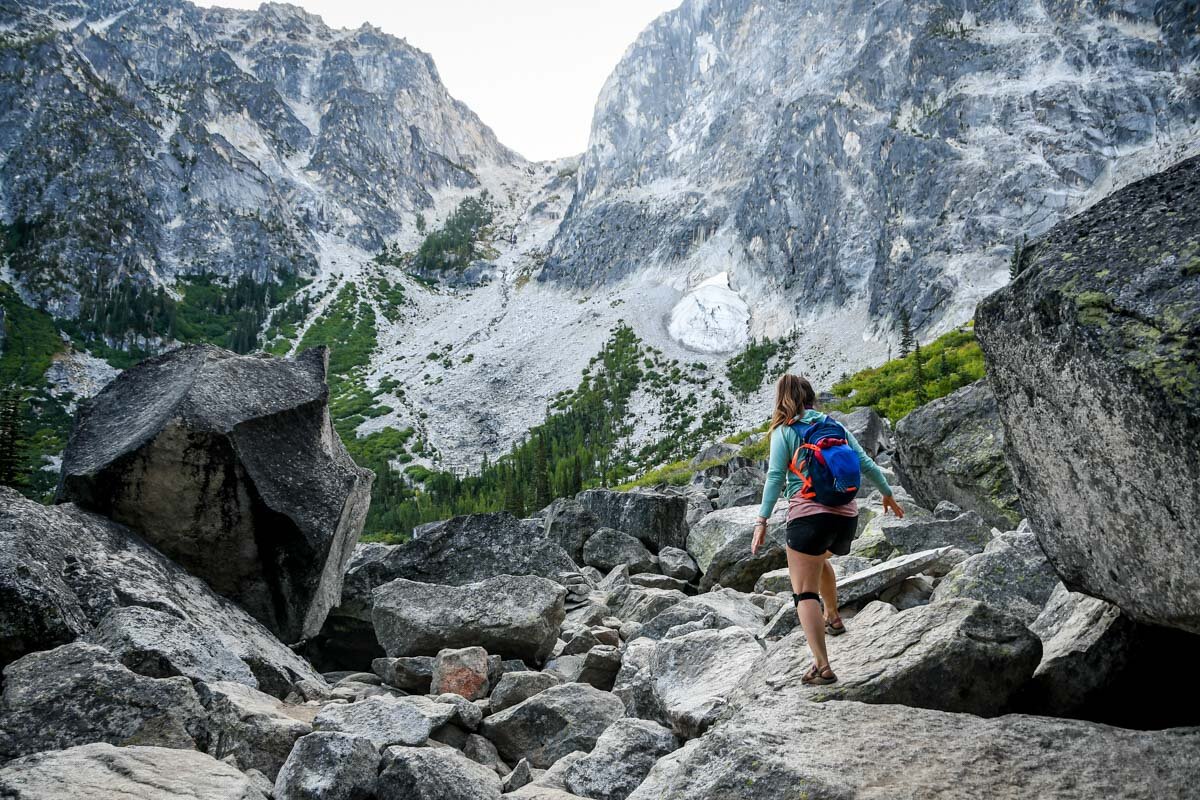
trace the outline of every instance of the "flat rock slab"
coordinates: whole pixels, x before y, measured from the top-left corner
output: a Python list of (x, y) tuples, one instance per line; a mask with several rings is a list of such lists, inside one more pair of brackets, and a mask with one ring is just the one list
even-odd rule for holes
[[(883, 591), (928, 568), (939, 563), (954, 548), (942, 547), (898, 557), (844, 576), (837, 580), (838, 602), (842, 607), (877, 596)], [(784, 636), (799, 625), (794, 605), (789, 602), (774, 615), (760, 631), (761, 637), (769, 639)]]
[(698, 621), (710, 615), (714, 616), (713, 623), (707, 627), (719, 628), (737, 626), (753, 633), (757, 632), (766, 620), (763, 610), (752, 602), (746, 594), (730, 589), (702, 593), (672, 605), (646, 622), (638, 635), (660, 640), (675, 626)]
[(489, 653), (542, 665), (552, 652), (565, 617), (564, 602), (566, 591), (561, 585), (541, 577), (503, 575), (465, 586), (447, 586), (397, 579), (375, 590), (372, 616), (377, 636), (390, 657), (435, 655), (445, 648), (482, 647)]
[(884, 589), (920, 572), (936, 563), (953, 548), (941, 547), (898, 557), (846, 576), (837, 582), (838, 598), (840, 604), (847, 605), (875, 596)]
[(629, 800), (775, 800), (786, 797), (836, 798), (938, 800), (1025, 800), (1044, 797), (1059, 800), (1094, 800), (1099, 797), (1138, 800), (1193, 796), (1200, 779), (1200, 728), (1144, 732), (1125, 730), (1086, 722), (1019, 715), (985, 719), (976, 716), (892, 705), (873, 705), (854, 702), (814, 703), (793, 694), (745, 707), (700, 738), (660, 760)]
[(809, 686), (800, 681), (813, 662), (801, 628), (769, 647), (765, 656), (750, 671), (729, 702), (740, 706), (763, 704), (783, 696), (796, 695), (810, 701), (853, 700), (965, 712), (986, 716), (1005, 712), (1020, 689), (1031, 679), (1041, 657), (1041, 643), (1020, 620), (975, 601), (958, 600), (921, 606), (897, 613), (884, 604), (875, 604), (847, 622), (847, 634), (826, 639), (830, 661), (840, 680), (827, 686)]
[(507, 511), (487, 514), (463, 515), (435, 524), (420, 537), (389, 549), (372, 562), (371, 572), (375, 575), (376, 585), (399, 578), (428, 583), (459, 586), (501, 575), (534, 575), (555, 580), (562, 573), (578, 572), (578, 567), (567, 552), (556, 543), (536, 534)]
[(109, 744), (93, 743), (67, 749), (37, 753), (0, 766), (0, 795), (9, 800), (63, 800), (67, 798), (95, 800), (267, 800), (265, 796), (245, 774), (209, 755), (195, 751), (146, 746), (117, 747)]
[(1021, 621), (977, 601), (959, 600), (920, 606), (897, 613), (885, 603), (876, 603), (847, 622), (844, 636), (826, 637), (830, 660), (839, 681), (825, 686), (811, 686), (799, 681), (813, 662), (802, 630), (798, 629), (772, 645), (731, 697), (730, 703), (750, 704), (793, 692), (813, 702), (828, 700), (861, 700), (865, 703), (896, 703), (946, 711), (963, 711), (982, 716), (1001, 715), (1032, 676), (1042, 655), (1042, 645)]
[(32, 651), (48, 650), (83, 636), (112, 647), (123, 663), (152, 675), (181, 675), (198, 680), (236, 680), (282, 698), (304, 679), (324, 686), (321, 676), (241, 607), (214, 592), (204, 581), (190, 574), (149, 545), (130, 529), (68, 503), (50, 507), (28, 500), (7, 487), (0, 487), (0, 595), (0, 667)]
[(991, 529), (979, 514), (969, 511), (957, 515), (951, 519), (939, 519), (914, 515), (898, 518), (889, 516), (880, 518), (877, 523), (885, 540), (901, 553), (913, 553), (940, 547), (954, 547), (968, 553), (980, 553), (992, 538)]
[(152, 357), (121, 373), (93, 398), (82, 403), (64, 454), (57, 499), (76, 503), (132, 527), (173, 560), (248, 611), (288, 643), (319, 633), (328, 610), (338, 602), (344, 572), (367, 515), (373, 474), (355, 464), (333, 430), (327, 407), (327, 348), (311, 349), (292, 359), (240, 355), (208, 345), (189, 345)]

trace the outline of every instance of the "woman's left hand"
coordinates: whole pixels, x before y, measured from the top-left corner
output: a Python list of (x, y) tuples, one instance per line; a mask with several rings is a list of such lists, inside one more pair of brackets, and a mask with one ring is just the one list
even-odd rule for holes
[(751, 551), (752, 555), (757, 553), (757, 550), (764, 544), (767, 527), (766, 522), (760, 521), (755, 524), (754, 532), (752, 537), (751, 546)]
[(899, 518), (904, 518), (904, 512), (902, 508), (895, 499), (894, 497), (889, 495), (884, 497), (882, 501), (882, 504), (885, 514), (890, 510)]

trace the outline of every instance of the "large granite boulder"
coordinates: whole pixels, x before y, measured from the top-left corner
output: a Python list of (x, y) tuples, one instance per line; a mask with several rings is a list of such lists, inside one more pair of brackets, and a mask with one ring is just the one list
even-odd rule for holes
[(878, 602), (847, 622), (847, 635), (826, 638), (830, 661), (839, 680), (831, 685), (809, 686), (800, 681), (812, 662), (801, 628), (769, 647), (765, 658), (750, 671), (731, 702), (738, 705), (770, 704), (782, 695), (797, 694), (810, 701), (853, 700), (875, 703), (890, 703), (991, 716), (1006, 711), (1021, 688), (1031, 679), (1041, 657), (1041, 642), (1017, 619), (976, 601), (960, 600), (920, 606), (901, 612)]
[(305, 654), (321, 671), (354, 670), (385, 654), (376, 637), (371, 617), (374, 590), (396, 577), (389, 565), (389, 558), (400, 546), (378, 543), (359, 543), (354, 550), (344, 578), (341, 602), (331, 609), (319, 634), (306, 641)]
[(380, 763), (380, 752), (368, 739), (340, 732), (314, 732), (299, 739), (280, 770), (274, 785), (275, 800), (365, 800), (373, 795)]
[(627, 622), (645, 623), (663, 611), (680, 602), (686, 600), (688, 596), (678, 589), (664, 589), (630, 586), (620, 590), (615, 601), (616, 616)]
[(491, 695), (491, 712), (495, 713), (515, 705), (547, 689), (562, 683), (561, 679), (552, 673), (533, 671), (512, 671), (501, 676)]
[(867, 454), (874, 459), (887, 444), (887, 431), (884, 421), (876, 411), (869, 407), (858, 407), (849, 412), (831, 411), (829, 415), (846, 427), (859, 443)]
[(907, 514), (903, 519), (888, 515), (875, 518), (867, 527), (869, 531), (877, 527), (886, 541), (900, 554), (911, 553), (947, 546), (956, 548), (968, 553), (980, 553), (992, 538), (991, 529), (978, 513), (967, 511), (946, 518), (917, 514)]
[(895, 451), (893, 463), (899, 480), (920, 505), (933, 509), (941, 500), (948, 500), (964, 509), (976, 512), (991, 525), (1006, 531), (1015, 528), (1022, 516), (1020, 501), (1003, 453), (1004, 434), (993, 393), (985, 380), (980, 380), (918, 408), (899, 421), (895, 430)]
[(457, 750), (446, 748), (390, 747), (385, 751), (382, 767), (376, 785), (377, 800), (499, 800), (501, 796), (501, 780), (495, 771), (468, 758)]
[(1034, 701), (1030, 704), (1045, 713), (1063, 716), (1076, 714), (1117, 680), (1133, 656), (1136, 626), (1115, 606), (1100, 599), (1069, 591), (1063, 584), (1059, 583), (1040, 614), (1029, 628), (1042, 640), (1043, 654), (1033, 678)]
[(812, 703), (797, 693), (744, 707), (703, 736), (659, 760), (629, 800), (776, 800), (783, 797), (960, 800), (1023, 800), (1034, 797), (1061, 800), (1091, 800), (1104, 797), (1150, 800), (1168, 797), (1191, 797), (1200, 780), (1200, 761), (1192, 757), (1200, 748), (1200, 728), (1134, 732), (1087, 722), (1020, 715), (993, 718), (895, 705), (873, 705), (854, 702)]
[(750, 545), (759, 508), (753, 506), (739, 506), (715, 511), (703, 517), (690, 531), (687, 538), (687, 550), (694, 558), (703, 574), (699, 584), (702, 592), (715, 585), (749, 592), (762, 574), (786, 565), (786, 502), (780, 501), (769, 520), (766, 541), (756, 554), (751, 554)]
[(953, 568), (935, 589), (932, 600), (936, 602), (952, 598), (966, 598), (978, 600), (1015, 616), (1028, 625), (1039, 616), (1059, 581), (1033, 533), (1011, 532), (1001, 534), (991, 541), (983, 552), (967, 559)]
[(668, 729), (652, 721), (633, 718), (622, 718), (610, 725), (598, 739), (593, 750), (567, 767), (563, 782), (571, 792), (595, 800), (624, 800), (643, 781), (657, 759), (679, 748), (679, 739)]
[(1108, 600), (1137, 620), (1200, 633), (1200, 490), (1200, 461), (1195, 454), (1200, 435), (1200, 267), (1200, 216), (1186, 211), (1200, 203), (1200, 156), (1128, 186), (1056, 227), (1024, 251), (1020, 276), (1010, 285), (986, 299), (977, 310), (977, 332), (1005, 431), (1005, 447), (1025, 509), (1049, 559), (1068, 588)]
[(154, 677), (179, 675), (198, 680), (235, 680), (277, 696), (285, 696), (299, 680), (322, 682), (321, 676), (238, 605), (215, 593), (204, 581), (192, 576), (125, 527), (70, 504), (48, 507), (26, 499), (7, 487), (0, 487), (0, 666), (33, 651), (47, 650), (84, 636), (110, 648), (127, 667)]
[(161, 747), (206, 749), (208, 742), (206, 714), (190, 681), (183, 677), (157, 679), (138, 675), (122, 665), (103, 648), (78, 642), (23, 657), (4, 669), (4, 690), (0, 700), (0, 762), (34, 752), (58, 749), (94, 742), (106, 742), (117, 745), (152, 745)]
[(437, 524), (420, 537), (378, 553), (360, 568), (379, 584), (399, 578), (422, 582), (458, 586), (501, 575), (534, 575), (555, 580), (560, 574), (578, 572), (578, 567), (564, 549), (552, 541), (533, 533), (529, 527), (507, 512), (462, 515)]
[(588, 538), (582, 549), (583, 563), (607, 573), (618, 565), (628, 564), (630, 573), (649, 573), (657, 571), (654, 557), (640, 540), (621, 531), (610, 528), (600, 528)]
[(639, 491), (621, 492), (604, 489), (593, 489), (580, 493), (576, 498), (582, 507), (592, 513), (596, 518), (599, 526), (613, 528), (629, 534), (641, 540), (655, 554), (663, 546), (685, 547), (688, 531), (687, 520), (687, 499), (681, 495)]
[(625, 715), (623, 703), (612, 694), (581, 683), (564, 683), (544, 690), (517, 704), (484, 719), (480, 732), (495, 744), (500, 754), (511, 764), (525, 758), (532, 767), (547, 768), (560, 758), (575, 751), (590, 751), (608, 726)]
[(552, 502), (545, 512), (543, 519), (545, 536), (563, 548), (576, 563), (583, 563), (583, 545), (600, 526), (597, 517), (574, 498), (559, 498)]
[[(0, 767), (0, 796), (8, 800), (64, 800), (68, 798), (88, 800), (267, 800), (252, 779), (234, 767), (202, 752), (150, 746), (115, 746), (105, 743), (92, 743), (70, 748), (32, 754)], [(296, 800), (294, 794), (276, 800)]]
[(715, 505), (719, 509), (730, 508), (740, 506), (757, 506), (761, 501), (765, 484), (765, 473), (759, 468), (752, 466), (748, 466), (735, 470), (721, 483)]
[(290, 705), (243, 684), (232, 682), (197, 683), (196, 690), (206, 713), (209, 737), (223, 758), (231, 758), (242, 771), (257, 770), (274, 782), (280, 768), (288, 758), (296, 741), (312, 731), (312, 720), (317, 710), (314, 706)]
[(502, 575), (472, 584), (449, 586), (398, 579), (378, 588), (374, 594), (373, 620), (378, 638), (390, 657), (434, 655), (446, 648), (481, 646), (489, 653), (534, 664), (542, 664), (552, 652), (565, 616), (564, 603), (566, 591), (561, 585), (541, 577)]
[(699, 570), (692, 556), (684, 549), (667, 546), (660, 549), (658, 554), (659, 562), (659, 568), (663, 574), (669, 577), (685, 581), (691, 581), (699, 575)]
[(327, 407), (327, 350), (318, 347), (291, 359), (239, 355), (208, 345), (193, 345), (150, 358), (119, 375), (95, 397), (81, 404), (64, 456), (57, 497), (105, 515), (136, 530), (161, 551), (223, 595), (234, 600), (287, 642), (316, 634), (340, 596), (343, 574), (369, 508), (372, 473), (355, 465), (332, 427)]
[(351, 703), (332, 703), (325, 706), (313, 721), (313, 729), (318, 731), (344, 733), (367, 739), (377, 748), (381, 749), (393, 745), (418, 746), (426, 744), (434, 732), (456, 716), (456, 707), (450, 703), (441, 703), (424, 696), (415, 695), (403, 697), (373, 696)]

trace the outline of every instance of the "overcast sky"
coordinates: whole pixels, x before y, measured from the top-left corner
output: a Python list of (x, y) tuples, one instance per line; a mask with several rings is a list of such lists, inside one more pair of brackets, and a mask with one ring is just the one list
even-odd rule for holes
[[(367, 21), (431, 54), (448, 91), (471, 107), (494, 130), (501, 141), (531, 159), (540, 160), (580, 153), (586, 145), (595, 100), (604, 81), (638, 33), (660, 14), (679, 5), (678, 0), (292, 0), (336, 27), (355, 27)], [(199, 0), (200, 5), (257, 8), (260, 0)]]

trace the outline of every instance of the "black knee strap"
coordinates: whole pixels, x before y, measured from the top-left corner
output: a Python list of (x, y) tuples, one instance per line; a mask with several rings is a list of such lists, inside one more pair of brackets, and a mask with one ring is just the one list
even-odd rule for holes
[(820, 594), (813, 592), (804, 592), (799, 594), (793, 593), (794, 604), (798, 606), (800, 602), (807, 600), (814, 600), (820, 603)]

